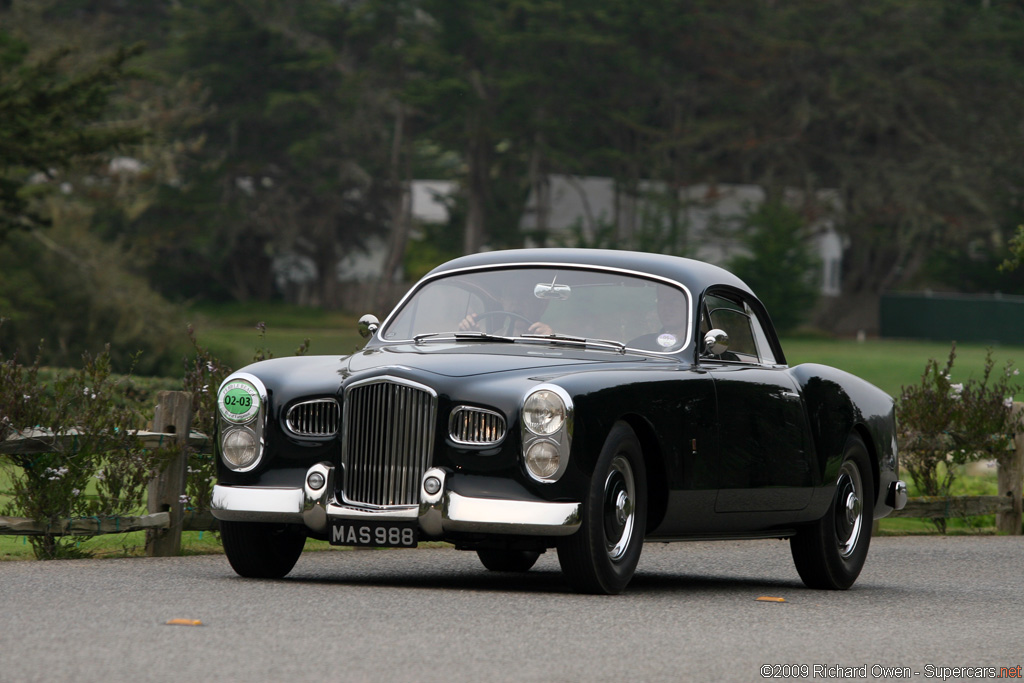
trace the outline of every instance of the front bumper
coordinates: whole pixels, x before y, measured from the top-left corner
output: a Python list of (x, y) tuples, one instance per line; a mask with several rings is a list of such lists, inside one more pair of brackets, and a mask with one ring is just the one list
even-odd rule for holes
[[(308, 470), (303, 487), (281, 488), (215, 485), (211, 505), (212, 515), (221, 520), (304, 524), (315, 533), (326, 533), (334, 520), (417, 521), (422, 538), (442, 540), (450, 533), (478, 533), (535, 536), (568, 536), (579, 528), (581, 517), (581, 504), (577, 502), (553, 502), (531, 499), (526, 495), (521, 499), (466, 496), (450, 488), (446, 469), (433, 468), (425, 472), (420, 482), (420, 506), (376, 508), (357, 507), (338, 500), (334, 495), (334, 465), (319, 462)], [(322, 475), (324, 484), (313, 490), (308, 483), (313, 472)], [(428, 493), (428, 483), (438, 484), (435, 493)]]

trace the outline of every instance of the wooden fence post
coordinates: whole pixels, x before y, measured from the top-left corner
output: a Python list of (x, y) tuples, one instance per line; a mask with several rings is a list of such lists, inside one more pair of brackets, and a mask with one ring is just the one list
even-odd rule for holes
[(174, 442), (180, 446), (179, 452), (150, 483), (148, 494), (148, 510), (150, 514), (165, 512), (170, 513), (170, 525), (168, 529), (148, 531), (146, 549), (148, 557), (174, 556), (180, 554), (183, 517), (183, 505), (180, 498), (184, 494), (188, 459), (188, 446), (191, 427), (191, 396), (188, 392), (172, 391), (161, 391), (158, 395), (158, 402), (154, 415), (152, 431), (174, 435)]
[[(998, 474), (998, 495), (1010, 497), (1013, 502), (1013, 507), (1011, 511), (996, 513), (996, 525), (997, 531), (1011, 535), (1022, 535), (1022, 496), (1024, 496), (1024, 432), (1018, 431), (1015, 435), (1015, 448), (1014, 453), (999, 461)], [(1013, 409), (1015, 414), (1019, 416), (1024, 409), (1024, 403), (1015, 402)]]

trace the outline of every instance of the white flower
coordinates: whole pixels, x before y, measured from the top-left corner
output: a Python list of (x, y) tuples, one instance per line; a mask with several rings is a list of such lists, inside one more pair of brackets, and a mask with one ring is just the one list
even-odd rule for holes
[(1014, 402), (1013, 397), (1007, 397), (1003, 402), (1004, 407), (1008, 408), (1012, 408)]
[(212, 373), (212, 372), (216, 371), (214, 366), (211, 362), (207, 362), (206, 366), (208, 371)]
[(208, 391), (209, 386), (210, 385), (206, 384), (201, 388), (201, 393), (207, 393)]
[(189, 498), (188, 496), (183, 494), (179, 498), (179, 502), (182, 504), (188, 504), (189, 502)]
[(60, 479), (69, 472), (68, 467), (61, 467), (57, 469), (53, 469), (48, 467), (44, 471), (44, 475), (48, 475), (48, 480), (53, 481), (61, 480)]
[(23, 394), (23, 399), (26, 401), (30, 400), (32, 398), (31, 395), (27, 394), (25, 394), (24, 396)]
[(962, 393), (964, 389), (964, 384), (961, 383), (951, 384), (950, 387), (953, 393), (953, 398), (958, 398)]
[(93, 393), (91, 395), (91, 399), (94, 400), (97, 398), (97, 394)]
[(81, 391), (83, 396), (88, 396), (92, 391), (93, 390), (88, 387), (87, 387)]
[(79, 496), (81, 492), (80, 490), (76, 488), (77, 489), (72, 489), (72, 495), (77, 497), (78, 496)]
[(97, 472), (94, 476), (94, 478), (102, 482), (105, 478), (105, 474), (103, 470), (102, 469), (97, 471)]

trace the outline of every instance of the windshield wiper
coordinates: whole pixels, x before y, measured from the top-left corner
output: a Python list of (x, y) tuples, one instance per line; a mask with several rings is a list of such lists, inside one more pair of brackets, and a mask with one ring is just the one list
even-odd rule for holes
[(610, 347), (624, 354), (627, 346), (621, 342), (613, 340), (594, 339), (553, 333), (544, 335), (540, 334), (522, 334), (521, 338), (533, 340), (549, 341), (590, 346)]
[(414, 343), (418, 344), (429, 339), (435, 340), (452, 339), (459, 341), (463, 340), (484, 341), (515, 342), (512, 337), (491, 334), (478, 331), (458, 331), (456, 332), (449, 332), (427, 333), (416, 335), (413, 338)]

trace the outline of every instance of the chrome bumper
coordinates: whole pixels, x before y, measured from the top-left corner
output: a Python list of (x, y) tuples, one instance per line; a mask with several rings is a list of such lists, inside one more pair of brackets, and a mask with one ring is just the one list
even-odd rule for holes
[[(448, 532), (464, 532), (543, 536), (566, 536), (575, 532), (580, 525), (581, 503), (574, 503), (468, 497), (451, 490), (446, 485), (447, 471), (435, 467), (424, 473), (420, 486), (420, 506), (372, 509), (353, 506), (337, 500), (334, 495), (334, 467), (326, 462), (309, 468), (303, 488), (276, 488), (215, 485), (211, 505), (212, 514), (219, 520), (236, 521), (302, 523), (315, 532), (327, 533), (332, 520), (375, 520), (380, 521), (417, 520), (423, 539), (443, 539)], [(322, 474), (324, 484), (313, 490), (308, 483), (313, 472)], [(428, 493), (427, 482), (439, 484), (435, 493)]]
[(907, 487), (904, 481), (898, 480), (891, 483), (887, 494), (886, 503), (895, 510), (902, 510), (906, 505), (908, 498)]

